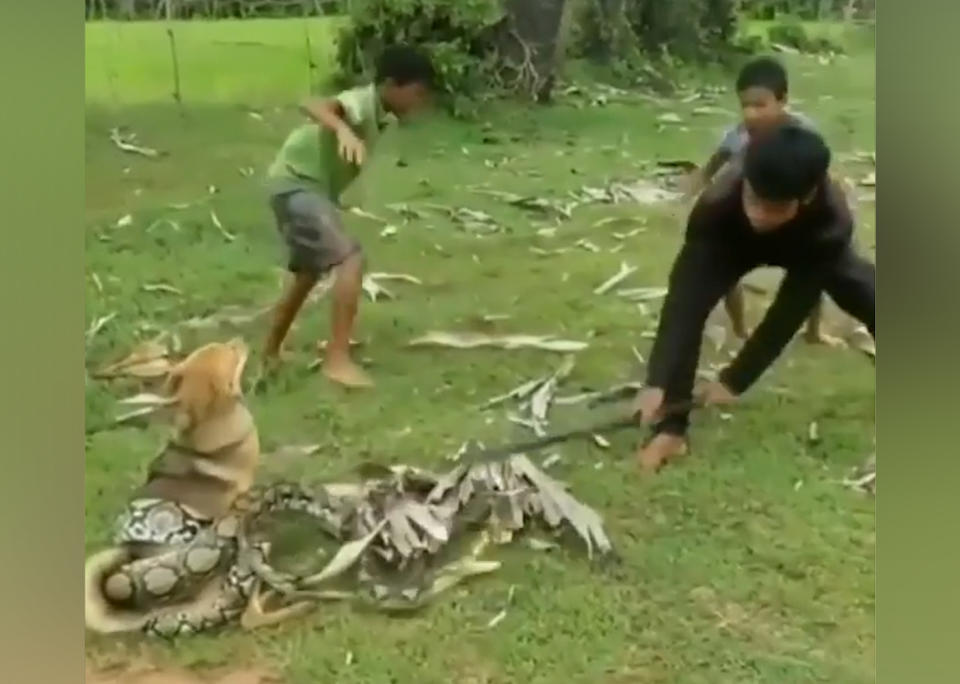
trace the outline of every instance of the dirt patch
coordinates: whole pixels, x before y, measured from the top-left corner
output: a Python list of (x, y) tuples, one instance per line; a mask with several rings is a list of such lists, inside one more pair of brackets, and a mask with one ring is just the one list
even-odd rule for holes
[(85, 667), (85, 680), (87, 684), (282, 684), (282, 680), (276, 674), (260, 668), (249, 668), (234, 670), (223, 670), (202, 675), (181, 669), (160, 668), (148, 665), (129, 666), (98, 669), (88, 660)]

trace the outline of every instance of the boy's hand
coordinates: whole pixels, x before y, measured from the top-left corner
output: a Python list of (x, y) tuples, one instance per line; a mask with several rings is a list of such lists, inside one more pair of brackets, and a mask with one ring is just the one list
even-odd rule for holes
[(696, 401), (705, 407), (730, 405), (737, 402), (738, 397), (733, 392), (722, 383), (718, 381), (713, 381), (700, 386), (694, 391)]
[(664, 389), (653, 387), (648, 387), (640, 390), (637, 395), (633, 403), (632, 408), (633, 415), (637, 416), (642, 424), (648, 425), (659, 420), (661, 417), (664, 398)]
[(350, 128), (344, 125), (337, 129), (338, 149), (339, 153), (342, 159), (358, 166), (362, 166), (366, 158), (366, 152), (364, 143), (358, 138)]

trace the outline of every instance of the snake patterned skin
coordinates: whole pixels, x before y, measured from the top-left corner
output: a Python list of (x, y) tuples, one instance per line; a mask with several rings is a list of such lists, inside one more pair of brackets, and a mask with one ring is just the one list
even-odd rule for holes
[(198, 633), (233, 621), (242, 614), (260, 581), (272, 586), (282, 585), (288, 577), (273, 570), (268, 564), (269, 544), (265, 542), (253, 543), (247, 539), (247, 527), (260, 516), (278, 511), (293, 511), (305, 513), (317, 521), (324, 532), (338, 539), (342, 537), (348, 515), (345, 508), (322, 487), (312, 490), (296, 484), (281, 483), (250, 491), (239, 498), (229, 514), (218, 520), (206, 518), (175, 502), (157, 499), (138, 499), (130, 502), (117, 521), (114, 543), (130, 550), (135, 559), (114, 569), (104, 581), (103, 592), (106, 599), (118, 607), (151, 616), (142, 629), (147, 634), (165, 637)]

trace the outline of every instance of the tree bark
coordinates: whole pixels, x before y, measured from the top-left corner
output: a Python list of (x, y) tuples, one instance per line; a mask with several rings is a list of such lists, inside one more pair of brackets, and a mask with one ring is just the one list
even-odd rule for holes
[(505, 7), (508, 17), (499, 39), (500, 53), (510, 66), (505, 71), (505, 77), (540, 102), (548, 101), (555, 81), (555, 74), (561, 51), (563, 26), (567, 0), (505, 0)]

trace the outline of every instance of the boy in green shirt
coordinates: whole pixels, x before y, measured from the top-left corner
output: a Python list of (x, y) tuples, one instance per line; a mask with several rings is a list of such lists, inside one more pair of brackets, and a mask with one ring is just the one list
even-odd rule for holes
[(330, 99), (309, 99), (300, 107), (313, 121), (292, 131), (269, 168), (267, 183), (278, 228), (289, 251), (288, 267), (293, 278), (277, 306), (264, 351), (264, 365), (273, 366), (279, 359), (280, 349), (292, 323), (312, 288), (324, 274), (336, 268), (332, 296), (331, 338), (325, 352), (324, 373), (331, 380), (350, 387), (372, 387), (372, 379), (350, 358), (349, 343), (362, 289), (363, 257), (361, 246), (343, 231), (338, 204), (342, 192), (358, 175), (390, 113), (401, 119), (427, 105), (434, 80), (434, 69), (428, 57), (408, 46), (387, 47), (376, 64), (375, 83), (343, 92)]

